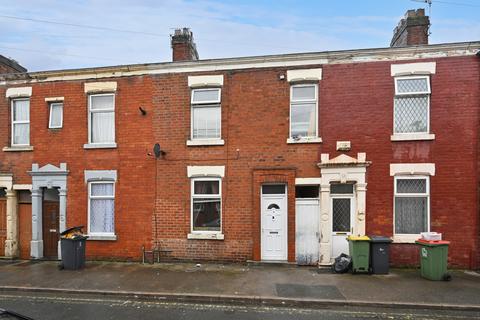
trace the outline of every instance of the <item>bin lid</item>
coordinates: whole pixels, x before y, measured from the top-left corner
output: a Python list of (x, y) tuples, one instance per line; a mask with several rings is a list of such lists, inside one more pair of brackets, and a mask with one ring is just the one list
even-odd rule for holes
[(421, 245), (430, 246), (434, 246), (449, 245), (450, 243), (450, 241), (440, 240), (431, 240), (419, 239), (414, 243)]
[(389, 237), (383, 236), (370, 236), (370, 242), (377, 243), (391, 243), (392, 241), (393, 240)]
[(69, 228), (64, 231), (60, 233), (61, 236), (66, 235), (75, 231), (78, 231), (83, 233), (82, 230), (85, 227), (83, 226), (77, 226)]
[(348, 241), (368, 241), (371, 239), (367, 236), (359, 236), (349, 235), (347, 238)]

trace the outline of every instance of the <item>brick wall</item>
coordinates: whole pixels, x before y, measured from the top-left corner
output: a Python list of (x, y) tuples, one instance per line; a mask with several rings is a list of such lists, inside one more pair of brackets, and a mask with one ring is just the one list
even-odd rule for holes
[[(367, 233), (391, 236), (393, 232), (393, 178), (389, 174), (389, 163), (427, 162), (436, 164), (436, 175), (431, 178), (431, 230), (443, 233), (445, 239), (452, 241), (450, 256), (451, 266), (478, 267), (479, 230), (477, 184), (477, 139), (478, 135), (479, 71), (477, 57), (437, 58), (437, 72), (431, 78), (431, 130), (436, 136), (435, 141), (391, 142), (394, 85), (389, 62), (350, 63), (308, 67), (323, 67), (323, 78), (319, 83), (319, 129), (323, 144), (286, 144), (289, 131), (289, 84), (278, 76), (287, 72), (285, 68), (239, 70), (223, 72), (224, 82), (222, 89), (222, 138), (226, 141), (224, 146), (186, 147), (190, 134), (190, 91), (187, 84), (187, 74), (169, 74), (115, 79), (118, 83), (116, 106), (117, 150), (84, 150), (83, 145), (87, 140), (87, 100), (81, 81), (34, 84), (31, 102), (31, 140), (35, 150), (31, 152), (0, 153), (0, 172), (14, 172), (14, 183), (31, 183), (31, 178), (26, 172), (33, 162), (43, 164), (66, 162), (69, 168), (67, 219), (68, 226), (87, 223), (87, 190), (82, 170), (106, 169), (118, 170), (116, 193), (116, 222), (117, 241), (89, 241), (87, 254), (91, 258), (139, 259), (141, 245), (156, 246), (172, 250), (171, 259), (238, 261), (259, 258), (259, 188), (262, 182), (278, 179), (288, 184), (289, 218), (289, 260), (294, 261), (294, 177), (319, 177), (320, 171), (317, 166), (321, 153), (329, 153), (331, 159), (339, 154), (335, 149), (336, 141), (350, 140), (353, 148), (347, 154), (354, 157), (357, 152), (365, 152), (372, 164), (367, 170)], [(222, 181), (222, 220), (224, 240), (186, 240), (190, 229), (190, 182), (186, 172), (189, 165), (225, 165), (225, 177)], [(44, 99), (48, 96), (65, 96), (64, 128), (56, 131), (47, 130), (48, 112)], [(392, 263), (398, 265), (417, 263), (415, 247), (407, 244), (395, 244), (392, 249)], [(1, 98), (0, 119), (6, 125), (9, 121), (8, 100)], [(156, 141), (167, 154), (158, 160), (148, 154)], [(9, 126), (0, 126), (0, 145), (9, 145)], [(147, 110), (147, 116), (140, 115), (139, 105)], [(4, 97), (4, 88), (0, 88), (0, 94)]]

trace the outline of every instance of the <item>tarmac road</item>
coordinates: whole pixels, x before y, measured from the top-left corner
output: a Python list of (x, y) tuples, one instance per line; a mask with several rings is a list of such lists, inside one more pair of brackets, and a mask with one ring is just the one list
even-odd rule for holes
[(14, 292), (0, 293), (0, 308), (14, 311), (25, 315), (37, 320), (64, 319), (74, 320), (105, 319), (157, 319), (212, 320), (227, 319), (231, 320), (244, 319), (280, 320), (287, 319), (313, 320), (364, 319), (387, 319), (391, 320), (400, 319), (480, 319), (480, 313), (463, 311), (429, 310), (416, 309), (408, 310), (394, 308), (388, 309), (381, 309), (350, 307), (346, 307), (334, 309), (309, 309), (240, 305), (193, 304), (156, 301), (122, 299), (118, 297), (75, 295), (70, 294), (56, 295), (44, 293)]

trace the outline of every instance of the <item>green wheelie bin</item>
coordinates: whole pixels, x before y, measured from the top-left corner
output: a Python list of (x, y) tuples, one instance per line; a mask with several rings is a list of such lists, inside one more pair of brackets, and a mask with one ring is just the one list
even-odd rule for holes
[(421, 272), (421, 276), (427, 279), (436, 281), (443, 280), (448, 281), (452, 279), (449, 273), (448, 275), (447, 269), (448, 247), (450, 243), (449, 241), (436, 240), (432, 240), (418, 239), (415, 243), (420, 246), (420, 256)]
[(367, 236), (353, 236), (351, 235), (346, 238), (349, 243), (349, 251), (352, 258), (352, 273), (369, 273), (370, 249), (370, 238)]

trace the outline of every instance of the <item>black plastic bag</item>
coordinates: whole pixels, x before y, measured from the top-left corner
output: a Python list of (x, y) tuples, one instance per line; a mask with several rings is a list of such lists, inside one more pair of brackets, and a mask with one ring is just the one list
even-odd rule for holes
[(334, 263), (332, 266), (332, 271), (335, 273), (345, 273), (349, 271), (351, 267), (352, 263), (352, 259), (349, 255), (342, 253), (341, 255), (336, 258), (335, 259)]

